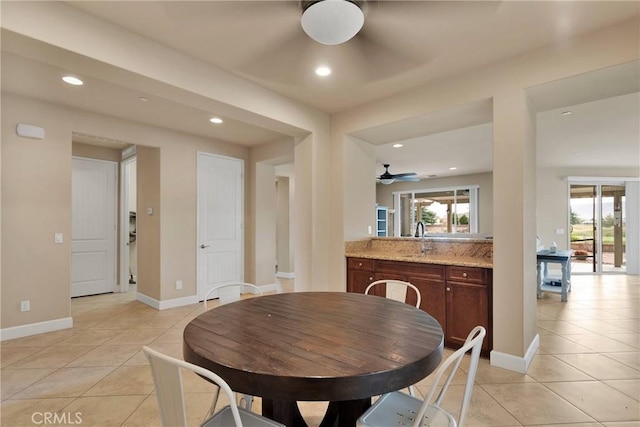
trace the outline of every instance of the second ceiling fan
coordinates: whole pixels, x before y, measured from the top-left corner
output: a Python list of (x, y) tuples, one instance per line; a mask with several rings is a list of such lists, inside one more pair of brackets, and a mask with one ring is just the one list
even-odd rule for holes
[(382, 164), (385, 168), (385, 172), (378, 177), (379, 182), (386, 185), (390, 184), (396, 181), (401, 181), (405, 182), (407, 181), (412, 182), (416, 182), (420, 181), (415, 172), (402, 173), (398, 174), (391, 174), (388, 170), (390, 164)]

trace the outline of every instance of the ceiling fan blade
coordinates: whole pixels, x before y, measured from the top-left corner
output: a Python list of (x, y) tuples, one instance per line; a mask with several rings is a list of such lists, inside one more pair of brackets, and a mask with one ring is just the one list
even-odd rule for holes
[(327, 57), (327, 52), (334, 46), (328, 46), (315, 42), (302, 32), (299, 23), (295, 23), (292, 27), (280, 30), (282, 35), (277, 42), (273, 43), (271, 47), (239, 64), (238, 68), (244, 75), (286, 85), (301, 83), (314, 77), (314, 67), (325, 62), (320, 60)]
[(366, 26), (352, 39), (345, 43), (335, 46), (332, 54), (336, 63), (341, 64), (341, 68), (355, 81), (364, 82), (376, 81), (407, 72), (422, 65), (418, 60), (395, 49), (388, 48), (369, 35), (371, 31), (367, 31)]
[(414, 172), (409, 172), (411, 173), (404, 173), (394, 174), (390, 174), (395, 178), (401, 178), (406, 177), (415, 176), (418, 174)]
[(419, 182), (420, 180), (420, 178), (414, 177), (396, 177), (395, 179), (396, 181), (409, 182)]

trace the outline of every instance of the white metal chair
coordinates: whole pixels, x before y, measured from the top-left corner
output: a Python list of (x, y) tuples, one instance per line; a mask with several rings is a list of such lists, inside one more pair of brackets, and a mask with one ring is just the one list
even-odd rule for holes
[(421, 295), (419, 289), (414, 285), (408, 282), (391, 279), (385, 279), (372, 282), (367, 287), (364, 292), (364, 294), (369, 294), (370, 290), (376, 286), (386, 285), (386, 298), (387, 298), (402, 302), (406, 302), (407, 292), (408, 288), (412, 288), (415, 293), (417, 298), (416, 307), (419, 308), (421, 303)]
[(238, 301), (243, 293), (249, 293), (261, 295), (260, 289), (255, 284), (240, 282), (234, 282), (230, 283), (227, 283), (213, 287), (205, 294), (204, 300), (205, 312), (207, 309), (207, 300), (213, 298), (213, 294), (217, 291), (219, 299), (219, 304), (222, 305), (233, 302)]
[[(385, 427), (397, 425), (403, 425), (416, 427), (425, 426), (438, 426), (463, 427), (470, 402), (483, 340), (487, 331), (481, 326), (477, 326), (469, 334), (464, 345), (445, 360), (438, 368), (433, 378), (433, 382), (424, 400), (421, 400), (398, 391), (381, 396), (357, 421), (357, 427)], [(441, 407), (442, 402), (453, 378), (456, 373), (465, 354), (471, 351), (471, 358), (464, 392), (457, 421), (453, 415)], [(434, 401), (434, 396), (442, 377), (448, 372), (446, 379), (441, 387)]]
[(215, 413), (215, 401), (204, 418), (203, 427), (227, 427), (231, 426), (242, 427), (284, 427), (283, 425), (237, 406), (233, 392), (227, 383), (220, 377), (214, 373), (199, 366), (171, 357), (145, 346), (143, 350), (151, 366), (155, 390), (163, 427), (186, 427), (187, 423), (181, 369), (187, 369), (215, 383), (228, 396), (230, 404)]
[[(214, 293), (217, 292), (219, 299), (219, 306), (240, 300), (241, 295), (244, 293), (250, 293), (258, 295), (261, 295), (261, 290), (254, 284), (242, 282), (230, 282), (212, 288), (205, 294), (204, 303), (205, 311), (207, 311), (207, 300), (211, 298)], [(239, 399), (239, 405), (250, 411), (251, 409), (253, 401), (253, 396), (244, 394), (240, 394)], [(215, 405), (218, 398), (218, 394), (216, 394), (213, 405)]]
[[(407, 293), (409, 288), (413, 289), (416, 295), (416, 308), (419, 308), (421, 303), (421, 295), (419, 289), (414, 285), (408, 282), (392, 279), (385, 279), (372, 282), (367, 287), (363, 293), (369, 295), (370, 290), (377, 286), (386, 285), (385, 292), (385, 297), (391, 299), (405, 303), (406, 301)], [(415, 391), (414, 386), (410, 386), (408, 389), (410, 395), (415, 397)]]

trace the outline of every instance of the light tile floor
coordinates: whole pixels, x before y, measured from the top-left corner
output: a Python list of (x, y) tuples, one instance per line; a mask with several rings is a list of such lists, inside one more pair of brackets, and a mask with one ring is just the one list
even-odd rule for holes
[[(605, 426), (609, 427), (640, 426), (640, 278), (636, 276), (574, 276), (568, 303), (560, 303), (558, 294), (546, 294), (538, 303), (538, 332), (540, 336), (540, 348), (527, 374), (520, 374), (491, 366), (486, 358), (481, 360), (474, 390), (467, 426), (553, 426), (576, 427)], [(182, 330), (188, 322), (203, 311), (202, 304), (157, 311), (136, 301), (134, 292), (72, 299), (73, 329), (7, 341), (1, 343), (1, 425), (6, 427), (60, 424), (91, 426), (160, 426), (149, 366), (140, 348), (144, 344), (176, 357), (181, 357)], [(190, 424), (197, 425), (211, 402), (213, 387), (196, 376), (186, 374), (185, 381)], [(301, 409), (310, 426), (318, 425), (326, 403), (301, 403)], [(445, 405), (462, 392), (460, 377), (453, 385)], [(293, 281), (282, 279), (283, 291), (293, 291)], [(416, 387), (423, 393), (429, 385), (428, 377)], [(259, 397), (253, 410), (260, 411)], [(44, 419), (52, 413), (57, 413), (57, 418)]]

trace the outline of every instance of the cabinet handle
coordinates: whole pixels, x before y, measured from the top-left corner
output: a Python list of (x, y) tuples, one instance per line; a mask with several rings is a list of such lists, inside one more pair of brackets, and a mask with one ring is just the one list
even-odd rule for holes
[(467, 277), (467, 273), (465, 271), (463, 274), (464, 279), (465, 278)]
[(362, 263), (361, 262), (357, 264), (359, 265), (357, 266), (362, 267)]
[(372, 281), (373, 281), (373, 277), (369, 277), (369, 280)]
[(449, 291), (447, 292), (451, 291), (451, 288), (450, 287), (446, 287), (446, 291)]

